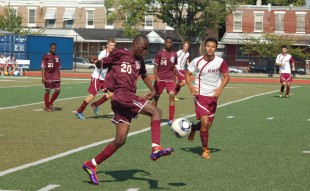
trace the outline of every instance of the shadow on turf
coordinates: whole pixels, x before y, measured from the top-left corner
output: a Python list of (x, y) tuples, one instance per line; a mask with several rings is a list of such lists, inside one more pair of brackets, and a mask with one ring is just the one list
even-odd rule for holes
[[(202, 147), (192, 147), (188, 148), (182, 148), (180, 149), (186, 152), (190, 152), (200, 155), (202, 154)], [(211, 149), (211, 153), (213, 153), (221, 151), (220, 149), (214, 148), (209, 148), (210, 151)]]
[[(98, 170), (97, 175), (101, 174), (105, 174), (110, 176), (115, 180), (108, 180), (104, 178), (101, 178), (105, 180), (100, 181), (100, 176), (99, 178), (99, 182), (106, 183), (110, 182), (114, 183), (125, 182), (129, 180), (133, 180), (144, 181), (148, 182), (150, 190), (151, 189), (169, 189), (171, 188), (167, 188), (159, 187), (158, 182), (158, 180), (150, 179), (146, 177), (153, 174), (150, 174), (150, 173), (143, 170), (135, 169), (131, 169), (133, 170), (114, 171), (99, 171)], [(169, 183), (170, 186), (184, 186), (187, 184), (180, 182), (176, 183)], [(93, 184), (89, 181), (86, 181), (90, 184)]]
[(104, 114), (106, 115), (102, 115), (94, 116), (96, 115), (89, 117), (86, 118), (99, 119), (106, 118), (110, 119), (114, 117), (114, 114)]

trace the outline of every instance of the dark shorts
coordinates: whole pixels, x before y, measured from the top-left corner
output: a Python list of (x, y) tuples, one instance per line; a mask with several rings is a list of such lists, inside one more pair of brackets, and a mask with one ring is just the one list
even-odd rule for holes
[(122, 122), (126, 123), (130, 125), (132, 119), (137, 117), (139, 113), (148, 102), (148, 100), (142, 97), (140, 97), (131, 92), (122, 90), (123, 89), (117, 89), (119, 90), (115, 90), (111, 100), (112, 110), (113, 110), (115, 117), (111, 120), (116, 124)]
[(287, 82), (292, 82), (293, 80), (293, 78), (291, 74), (289, 73), (281, 73), (280, 76), (280, 83)]
[(176, 85), (174, 81), (168, 81), (170, 82), (164, 81), (155, 81), (154, 86), (154, 88), (156, 92), (156, 94), (161, 95), (163, 91), (165, 87), (168, 94), (170, 92), (175, 92)]
[(216, 111), (217, 105), (217, 98), (213, 97), (198, 95), (195, 98), (195, 106), (196, 118), (197, 120), (201, 119), (201, 117), (205, 116), (209, 116), (209, 121), (212, 122), (213, 122)]
[(91, 78), (90, 87), (89, 85), (88, 92), (93, 95), (94, 95), (98, 94), (101, 89), (102, 91), (103, 92), (107, 92), (105, 86), (104, 80), (97, 79), (95, 78)]
[(58, 81), (52, 81), (50, 82), (46, 82), (44, 83), (45, 89), (56, 89), (60, 88), (60, 82)]
[(177, 73), (178, 81), (180, 82), (184, 80), (185, 80), (185, 76), (186, 70), (178, 70)]

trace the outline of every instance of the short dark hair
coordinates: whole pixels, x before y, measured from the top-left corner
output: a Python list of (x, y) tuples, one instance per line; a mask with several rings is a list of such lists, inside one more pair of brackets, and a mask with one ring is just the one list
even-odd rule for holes
[(56, 42), (55, 44), (54, 42), (50, 44), (50, 48), (52, 45), (56, 46)]
[(286, 48), (287, 50), (287, 46), (286, 45), (283, 45), (282, 44), (281, 49)]
[(169, 36), (165, 38), (165, 43), (166, 41), (166, 40), (171, 39), (169, 40), (173, 41), (172, 37), (169, 37)]
[(216, 44), (216, 48), (218, 44), (218, 40), (214, 37), (209, 37), (205, 40), (205, 44), (206, 46), (207, 42), (214, 42)]
[(148, 40), (147, 36), (143, 34), (139, 34), (135, 36), (133, 40), (133, 43), (135, 43), (140, 40), (145, 39), (143, 40)]

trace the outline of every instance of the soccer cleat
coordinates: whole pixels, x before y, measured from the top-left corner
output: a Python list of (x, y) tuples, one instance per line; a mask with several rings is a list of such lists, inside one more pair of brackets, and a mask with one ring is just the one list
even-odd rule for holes
[[(195, 131), (194, 130), (191, 130), (188, 136), (188, 141), (190, 141), (190, 142), (194, 140), (195, 135)], [(193, 123), (191, 125), (191, 129), (192, 129)]]
[(51, 112), (54, 111), (49, 108), (45, 108), (43, 109), (47, 112)]
[(161, 146), (157, 146), (153, 152), (151, 152), (150, 156), (151, 160), (155, 161), (159, 158), (163, 156), (165, 156), (170, 155), (173, 151), (175, 149), (171, 148), (162, 148)]
[(95, 115), (98, 116), (99, 115), (98, 108), (98, 107), (93, 104), (95, 103), (92, 103), (91, 106), (93, 109)]
[(175, 97), (174, 100), (179, 101), (177, 100), (181, 100), (179, 98)]
[(169, 125), (167, 126), (171, 126), (173, 121), (174, 120), (168, 120), (167, 124)]
[(53, 104), (50, 104), (49, 108), (53, 111), (55, 111), (55, 107), (54, 109)]
[(203, 147), (202, 158), (206, 159), (210, 159), (211, 157), (209, 153), (210, 153), (210, 151), (207, 147)]
[(86, 118), (82, 115), (84, 114), (82, 113), (75, 112), (75, 115), (80, 119), (84, 120)]
[(86, 163), (86, 162), (82, 165), (82, 169), (89, 175), (90, 180), (93, 184), (98, 185), (99, 183), (98, 178), (96, 174), (96, 168), (92, 168), (87, 166)]
[(279, 95), (279, 98), (282, 98), (283, 94), (281, 92)]

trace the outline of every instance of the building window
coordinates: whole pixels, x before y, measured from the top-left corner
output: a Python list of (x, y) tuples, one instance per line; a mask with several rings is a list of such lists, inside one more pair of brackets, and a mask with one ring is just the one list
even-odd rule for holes
[(242, 45), (237, 45), (236, 50), (236, 61), (249, 61), (249, 56), (248, 54), (244, 54), (242, 49)]
[(152, 15), (149, 15), (145, 16), (145, 27), (143, 28), (148, 29), (153, 29), (153, 16)]
[(29, 8), (28, 11), (28, 27), (36, 27), (36, 9), (34, 8)]
[(306, 32), (305, 27), (306, 29), (306, 14), (308, 13), (304, 12), (296, 12), (296, 33), (304, 33)]
[(74, 20), (67, 20), (65, 21), (64, 22), (64, 28), (69, 29), (73, 28), (73, 26)]
[(73, 28), (73, 25), (75, 17), (75, 9), (73, 8), (66, 8), (63, 16), (63, 28)]
[(105, 28), (113, 29), (114, 28), (113, 26), (114, 20), (113, 16), (114, 10), (113, 8), (109, 9), (108, 8), (106, 15), (106, 24)]
[(56, 22), (55, 21), (57, 20), (53, 19), (50, 19), (46, 20), (46, 21), (45, 25), (46, 23), (46, 28), (55, 28), (55, 24)]
[(242, 32), (242, 13), (240, 12), (234, 12), (234, 19), (233, 23), (234, 21), (233, 27), (233, 31), (236, 32)]
[(86, 23), (87, 22), (86, 24), (86, 28), (94, 28), (94, 10), (87, 10), (87, 16), (86, 21), (87, 19)]
[(275, 12), (275, 32), (278, 33), (284, 33), (284, 16), (285, 12)]
[(254, 32), (263, 32), (263, 12), (254, 12)]

